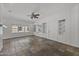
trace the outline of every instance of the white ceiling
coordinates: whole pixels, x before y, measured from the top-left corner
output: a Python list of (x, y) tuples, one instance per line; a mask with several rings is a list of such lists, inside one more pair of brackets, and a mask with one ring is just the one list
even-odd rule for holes
[(34, 11), (34, 10), (38, 5), (37, 4), (33, 4), (32, 2), (32, 4), (24, 3), (11, 3), (13, 4), (10, 3), (8, 4), (4, 4), (4, 7), (7, 11), (10, 10), (14, 13), (21, 14), (28, 14), (30, 12)]
[(36, 11), (40, 13), (40, 19), (47, 17), (52, 14), (54, 14), (60, 11), (65, 11), (72, 8), (75, 4), (70, 4), (72, 3), (69, 4), (65, 3), (61, 4), (51, 3), (52, 4), (44, 3), (39, 3), (41, 4), (37, 3), (6, 3), (4, 4), (3, 5), (3, 9), (4, 15), (6, 15), (7, 17), (7, 15), (15, 17), (23, 20), (26, 20), (31, 19), (26, 15), (30, 15), (32, 11)]

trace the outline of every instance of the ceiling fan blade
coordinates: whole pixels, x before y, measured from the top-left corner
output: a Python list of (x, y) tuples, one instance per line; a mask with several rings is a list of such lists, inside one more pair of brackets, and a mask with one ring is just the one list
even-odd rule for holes
[(40, 14), (36, 14), (36, 16), (40, 16)]

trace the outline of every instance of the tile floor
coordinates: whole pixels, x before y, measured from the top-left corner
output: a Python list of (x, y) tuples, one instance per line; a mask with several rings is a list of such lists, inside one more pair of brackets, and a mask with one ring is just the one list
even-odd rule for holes
[(0, 56), (65, 56), (66, 54), (66, 56), (70, 55), (68, 56), (73, 55), (79, 55), (79, 48), (75, 48), (70, 46), (64, 45), (60, 43), (46, 39), (35, 36), (30, 36), (26, 37), (16, 38), (9, 39), (5, 39), (3, 43), (3, 47), (4, 46), (2, 51), (0, 51)]

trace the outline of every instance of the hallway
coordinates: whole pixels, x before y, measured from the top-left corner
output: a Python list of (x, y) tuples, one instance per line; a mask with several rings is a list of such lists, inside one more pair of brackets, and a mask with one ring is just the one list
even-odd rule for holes
[(2, 56), (35, 56), (33, 55), (38, 56), (63, 56), (67, 55), (65, 56), (70, 55), (79, 55), (79, 49), (77, 48), (66, 45), (53, 41), (43, 38), (35, 36), (29, 36), (25, 37), (15, 38), (9, 39), (5, 39), (3, 44), (4, 44), (3, 50), (0, 52), (1, 57)]

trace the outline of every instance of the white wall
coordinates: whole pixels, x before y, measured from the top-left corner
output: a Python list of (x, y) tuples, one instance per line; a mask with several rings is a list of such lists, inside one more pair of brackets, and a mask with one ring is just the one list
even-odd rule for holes
[(72, 40), (70, 41), (72, 44), (73, 45), (79, 47), (79, 4), (78, 4), (73, 7), (71, 15), (72, 15), (71, 28), (71, 36)]
[[(53, 40), (67, 44), (74, 46), (79, 47), (79, 39), (78, 41), (79, 37), (78, 35), (79, 33), (78, 34), (79, 30), (77, 29), (79, 29), (78, 24), (79, 20), (78, 22), (78, 16), (79, 10), (78, 12), (79, 8), (79, 5), (77, 4), (50, 4), (46, 5), (44, 4), (40, 10), (42, 10), (39, 12), (43, 13), (42, 17), (43, 15), (42, 19), (39, 19), (41, 20), (37, 23), (47, 23), (47, 31), (48, 33), (43, 34), (45, 33), (35, 33), (35, 35), (43, 37), (48, 38), (52, 40)], [(65, 33), (63, 35), (59, 35), (58, 32), (58, 20), (63, 20), (61, 19), (66, 19), (66, 23), (65, 24), (66, 28), (65, 29)]]

